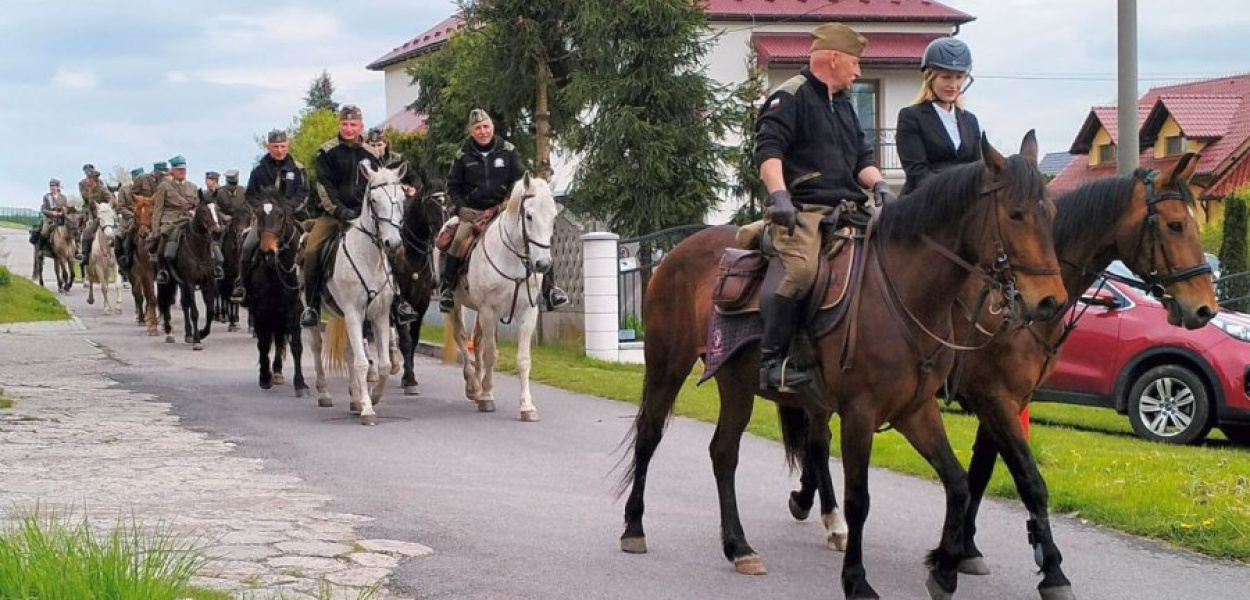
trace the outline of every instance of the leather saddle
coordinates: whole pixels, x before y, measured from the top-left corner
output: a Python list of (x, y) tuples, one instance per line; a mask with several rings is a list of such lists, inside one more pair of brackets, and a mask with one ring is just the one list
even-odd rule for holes
[[(474, 249), (489, 226), (498, 216), (503, 206), (495, 206), (482, 211), (479, 217), (473, 221), (471, 233), (463, 243), (458, 253), (464, 260), (461, 272), (467, 272), (467, 265)], [(447, 253), (454, 241), (454, 237), (460, 222), (459, 216), (454, 216), (445, 222), (435, 239), (435, 247), (442, 253)]]
[[(727, 317), (759, 312), (761, 299), (765, 293), (773, 293), (785, 272), (780, 258), (771, 246), (770, 238), (765, 234), (759, 250), (727, 248), (722, 256), (713, 293), (713, 300), (716, 312)], [(806, 301), (808, 321), (819, 311), (835, 308), (845, 300), (851, 281), (852, 268), (861, 246), (853, 242), (857, 233), (852, 227), (843, 227), (827, 235), (822, 251), (822, 262)]]

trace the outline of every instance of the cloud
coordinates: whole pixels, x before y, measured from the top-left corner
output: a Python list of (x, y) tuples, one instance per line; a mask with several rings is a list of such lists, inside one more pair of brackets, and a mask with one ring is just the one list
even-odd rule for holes
[(166, 73), (165, 80), (166, 83), (177, 85), (186, 84), (191, 82), (191, 77), (187, 74), (181, 71), (171, 71)]
[(96, 87), (99, 81), (99, 77), (94, 72), (84, 69), (75, 69), (64, 67), (58, 67), (52, 79), (52, 83), (58, 87), (73, 90), (84, 90)]

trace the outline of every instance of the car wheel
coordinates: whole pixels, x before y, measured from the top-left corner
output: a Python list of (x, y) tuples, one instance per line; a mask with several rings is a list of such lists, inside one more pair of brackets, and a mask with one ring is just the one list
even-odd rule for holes
[(1250, 424), (1227, 424), (1219, 426), (1228, 439), (1234, 443), (1245, 445), (1250, 445)]
[(1210, 415), (1210, 404), (1202, 380), (1189, 369), (1176, 365), (1161, 365), (1148, 370), (1136, 380), (1130, 390), (1128, 405), (1130, 421), (1134, 430), (1139, 436), (1152, 441), (1175, 444), (1194, 444), (1203, 440), (1211, 428)]

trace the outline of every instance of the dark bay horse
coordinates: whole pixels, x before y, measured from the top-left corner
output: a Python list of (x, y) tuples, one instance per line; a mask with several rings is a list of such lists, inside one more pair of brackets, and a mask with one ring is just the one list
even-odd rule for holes
[[(946, 513), (940, 546), (929, 554), (930, 576), (926, 586), (934, 597), (947, 597), (955, 591), (969, 491), (966, 474), (950, 447), (934, 397), (953, 364), (950, 315), (959, 291), (970, 277), (1015, 290), (1013, 303), (1022, 318), (1050, 319), (1066, 301), (1051, 239), (1053, 206), (1045, 200), (1044, 182), (1037, 168), (1037, 143), (1031, 131), (1024, 139), (1020, 155), (1006, 159), (982, 139), (984, 161), (941, 172), (914, 193), (882, 208), (875, 239), (866, 250), (865, 268), (874, 271), (863, 283), (858, 311), (817, 342), (818, 370), (823, 377), (822, 406), (792, 394), (767, 393), (780, 405), (809, 411), (808, 435), (822, 442), (827, 462), (830, 417), (839, 412), (850, 532), (842, 573), (843, 592), (850, 598), (876, 598), (863, 565), (863, 529), (868, 513), (868, 466), (874, 433), (887, 423), (897, 429), (936, 470), (946, 490)], [(711, 295), (721, 254), (734, 243), (735, 227), (707, 228), (682, 242), (667, 255), (648, 284), (644, 320), (648, 333), (643, 397), (633, 431), (634, 451), (629, 475), (633, 484), (626, 506), (621, 548), (628, 552), (646, 552), (643, 519), (646, 472), (678, 392), (704, 348), (712, 308)], [(758, 354), (747, 350), (721, 367), (716, 376), (722, 407), (710, 449), (720, 500), (723, 552), (741, 573), (765, 573), (763, 561), (746, 541), (737, 511), (734, 479), (741, 436), (750, 418), (758, 385)], [(842, 369), (842, 348), (853, 328), (858, 341), (852, 369)]]
[(148, 336), (158, 336), (157, 315), (157, 296), (155, 282), (155, 270), (150, 260), (146, 240), (152, 229), (154, 201), (152, 197), (134, 195), (134, 222), (127, 233), (127, 246), (131, 249), (130, 266), (130, 274), (131, 290), (135, 305), (136, 322), (141, 325), (146, 325)]
[[(1187, 153), (1172, 167), (1156, 173), (1139, 170), (1134, 176), (1116, 177), (1089, 183), (1056, 199), (1055, 242), (1070, 308), (1113, 260), (1120, 260), (1162, 298), (1171, 325), (1194, 329), (1204, 326), (1217, 312), (1217, 302), (1211, 271), (1204, 255), (1188, 183), (1199, 157)], [(1046, 600), (1075, 597), (1060, 565), (1063, 557), (1053, 539), (1049, 520), (1047, 487), (1018, 419), (1035, 389), (1049, 373), (1071, 325), (1061, 320), (1034, 324), (995, 338), (983, 349), (962, 356), (952, 378), (952, 391), (980, 420), (969, 470), (969, 482), (972, 495), (968, 510), (964, 572), (989, 573), (974, 542), (976, 514), (998, 458), (1001, 454), (1011, 473), (1021, 499), (1031, 515), (1026, 529), (1043, 577), (1038, 589)], [(998, 327), (998, 317), (982, 311), (977, 324), (985, 331)], [(971, 322), (961, 319), (960, 340), (976, 339)]]
[(395, 268), (395, 279), (400, 295), (409, 302), (419, 316), (415, 321), (407, 324), (397, 324), (399, 346), (403, 357), (403, 373), (401, 382), (405, 395), (418, 395), (418, 383), (414, 371), (414, 356), (425, 314), (438, 281), (434, 268), (433, 241), (444, 221), (445, 186), (440, 182), (425, 182), (415, 197), (408, 201), (405, 207), (402, 235), (404, 251), (396, 253)]
[[(186, 225), (175, 258), (169, 266), (170, 283), (158, 285), (158, 303), (167, 343), (174, 343), (170, 311), (176, 293), (180, 294), (185, 333), (184, 341), (192, 345), (192, 349), (198, 351), (203, 349), (201, 341), (210, 335), (212, 323), (211, 313), (217, 289), (213, 274), (214, 259), (212, 250), (213, 238), (221, 231), (221, 222), (216, 204), (209, 202), (198, 202), (190, 221)], [(205, 328), (198, 329), (200, 312), (194, 293), (199, 288), (205, 310)]]
[(225, 223), (219, 241), (223, 259), (223, 277), (218, 283), (216, 302), (211, 315), (220, 323), (228, 323), (227, 332), (235, 332), (239, 330), (240, 306), (229, 300), (239, 269), (239, 261), (246, 230), (251, 225), (252, 215), (244, 208), (240, 208), (224, 218)]
[[(1169, 322), (1192, 329), (1203, 326), (1216, 312), (1216, 299), (1210, 269), (1206, 264), (1187, 184), (1199, 156), (1189, 153), (1163, 172), (1138, 171), (1134, 176), (1115, 177), (1089, 183), (1057, 199), (1054, 237), (1070, 308), (1112, 261), (1121, 260), (1150, 287), (1158, 286), (1167, 293), (1162, 300), (1169, 308)], [(1027, 528), (1043, 578), (1038, 588), (1045, 600), (1075, 598), (1061, 567), (1062, 556), (1052, 536), (1048, 513), (1046, 485), (1017, 417), (1029, 402), (1033, 391), (1053, 367), (1073, 321), (1034, 322), (1023, 327), (1010, 327), (991, 339), (986, 332), (1000, 331), (1003, 317), (982, 309), (976, 322), (969, 320), (969, 308), (976, 305), (981, 289), (971, 284), (964, 287), (963, 300), (953, 316), (959, 342), (985, 346), (958, 357), (948, 391), (978, 416), (980, 422), (969, 472), (971, 497), (966, 524), (966, 542), (961, 573), (986, 574), (990, 571), (975, 543), (975, 518), (998, 456), (1002, 454), (1016, 483), (1018, 493), (1032, 516)], [(828, 461), (821, 465), (804, 463), (801, 490), (792, 493), (792, 510), (800, 519), (811, 506), (815, 486), (823, 475), (812, 470), (828, 470)], [(785, 422), (796, 416), (783, 412), (783, 429), (795, 427)]]
[(299, 319), (303, 306), (300, 291), (301, 287), (295, 262), (299, 252), (299, 242), (302, 232), (293, 219), (287, 206), (272, 188), (263, 188), (259, 196), (248, 201), (255, 216), (251, 225), (257, 229), (259, 239), (257, 264), (245, 275), (244, 283), (249, 304), (249, 313), (254, 320), (259, 360), (259, 387), (269, 390), (274, 384), (283, 382), (282, 363), (287, 347), (290, 347), (294, 369), (294, 388), (296, 397), (305, 397), (308, 389), (302, 373), (302, 340)]

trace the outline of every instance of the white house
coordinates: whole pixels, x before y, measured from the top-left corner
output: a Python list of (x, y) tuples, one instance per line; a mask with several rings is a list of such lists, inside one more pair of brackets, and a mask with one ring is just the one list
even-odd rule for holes
[[(896, 186), (901, 186), (903, 174), (893, 143), (897, 111), (912, 101), (920, 85), (919, 61), (927, 44), (936, 37), (957, 34), (961, 26), (975, 17), (932, 0), (702, 0), (709, 17), (710, 30), (706, 69), (709, 76), (722, 84), (735, 85), (747, 80), (749, 48), (754, 47), (758, 63), (766, 67), (769, 88), (793, 76), (806, 64), (810, 42), (809, 32), (821, 23), (835, 21), (849, 24), (869, 40), (861, 61), (862, 77), (851, 92), (863, 127), (878, 140), (878, 162)], [(438, 51), (464, 23), (454, 15), (370, 63), (366, 68), (385, 73), (387, 119), (379, 126), (408, 131), (424, 126), (424, 118), (405, 109), (417, 98), (406, 69), (427, 54)], [(567, 158), (554, 157), (557, 189), (567, 185), (574, 167)], [(723, 222), (729, 211), (724, 215), (709, 215), (709, 222)]]

